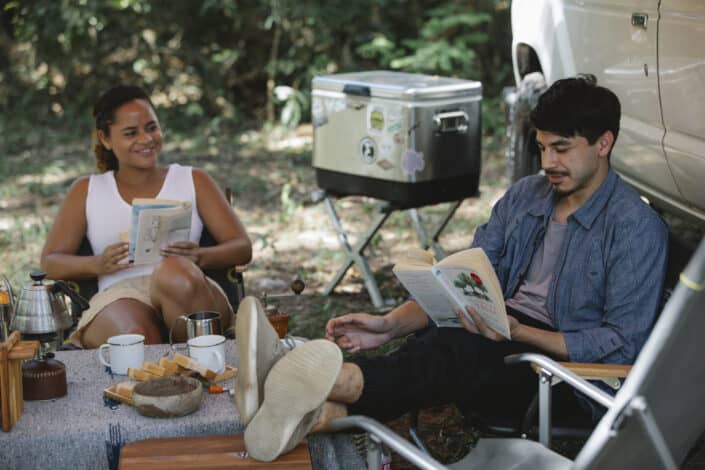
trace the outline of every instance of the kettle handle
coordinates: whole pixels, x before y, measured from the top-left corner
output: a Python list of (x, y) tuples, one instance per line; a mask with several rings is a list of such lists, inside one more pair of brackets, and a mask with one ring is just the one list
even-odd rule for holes
[(86, 299), (73, 289), (69, 286), (67, 282), (62, 280), (58, 280), (53, 283), (52, 289), (52, 293), (56, 293), (60, 291), (67, 295), (72, 301), (79, 305), (79, 306), (82, 311), (89, 308), (89, 303)]
[(169, 330), (169, 344), (172, 350), (184, 349), (186, 347), (180, 347), (173, 343), (172, 335), (173, 333), (174, 328), (175, 328), (178, 321), (181, 320), (187, 321), (188, 319), (186, 315), (179, 315), (175, 320), (172, 326)]
[(14, 310), (16, 302), (16, 298), (11, 284), (8, 278), (3, 274), (1, 274), (3, 283), (7, 286), (10, 304), (13, 310)]

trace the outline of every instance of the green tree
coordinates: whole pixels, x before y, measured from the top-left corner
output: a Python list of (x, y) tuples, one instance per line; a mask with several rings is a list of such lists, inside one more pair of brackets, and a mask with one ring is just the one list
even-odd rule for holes
[[(321, 74), (387, 68), (483, 80), (486, 96), (495, 96), (510, 77), (508, 3), (495, 1), (426, 0), (292, 1), (280, 0), (205, 0), (200, 2), (164, 0), (12, 0), (2, 3), (0, 38), (0, 103), (16, 115), (31, 117), (34, 122), (56, 122), (56, 117), (85, 117), (98, 93), (116, 82), (134, 82), (150, 88), (158, 104), (185, 126), (208, 119), (241, 126), (257, 126), (283, 112), (289, 123), (307, 118), (311, 79)], [(277, 101), (274, 89), (284, 85), (296, 91), (292, 100)]]

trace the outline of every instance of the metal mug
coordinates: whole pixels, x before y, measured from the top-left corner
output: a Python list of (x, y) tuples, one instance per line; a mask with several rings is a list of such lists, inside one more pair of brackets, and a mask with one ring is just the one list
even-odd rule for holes
[(221, 313), (213, 311), (202, 311), (193, 313), (186, 315), (182, 315), (177, 318), (169, 332), (169, 344), (174, 348), (172, 337), (173, 331), (179, 321), (182, 320), (186, 323), (186, 331), (187, 341), (196, 337), (206, 335), (221, 335)]

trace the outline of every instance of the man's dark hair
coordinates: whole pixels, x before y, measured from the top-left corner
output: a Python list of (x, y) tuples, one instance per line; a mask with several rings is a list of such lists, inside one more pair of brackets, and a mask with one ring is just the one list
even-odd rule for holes
[(615, 141), (618, 135), (620, 123), (621, 108), (618, 98), (611, 90), (597, 85), (595, 76), (586, 74), (571, 78), (562, 79), (555, 82), (540, 96), (537, 104), (530, 115), (530, 120), (536, 129), (557, 134), (567, 138), (578, 135), (586, 138), (591, 146), (607, 130), (612, 131)]

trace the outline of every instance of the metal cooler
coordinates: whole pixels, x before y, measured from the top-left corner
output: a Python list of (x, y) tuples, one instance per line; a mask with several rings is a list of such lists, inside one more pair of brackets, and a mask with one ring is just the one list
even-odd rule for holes
[(477, 194), (481, 167), (481, 113), (482, 87), (480, 82), (443, 77), (387, 71), (362, 72), (314, 77), (312, 95), (312, 119), (314, 127), (314, 153), (313, 162), (318, 186), (335, 196), (362, 195), (382, 199), (403, 207), (414, 207), (464, 199)]

